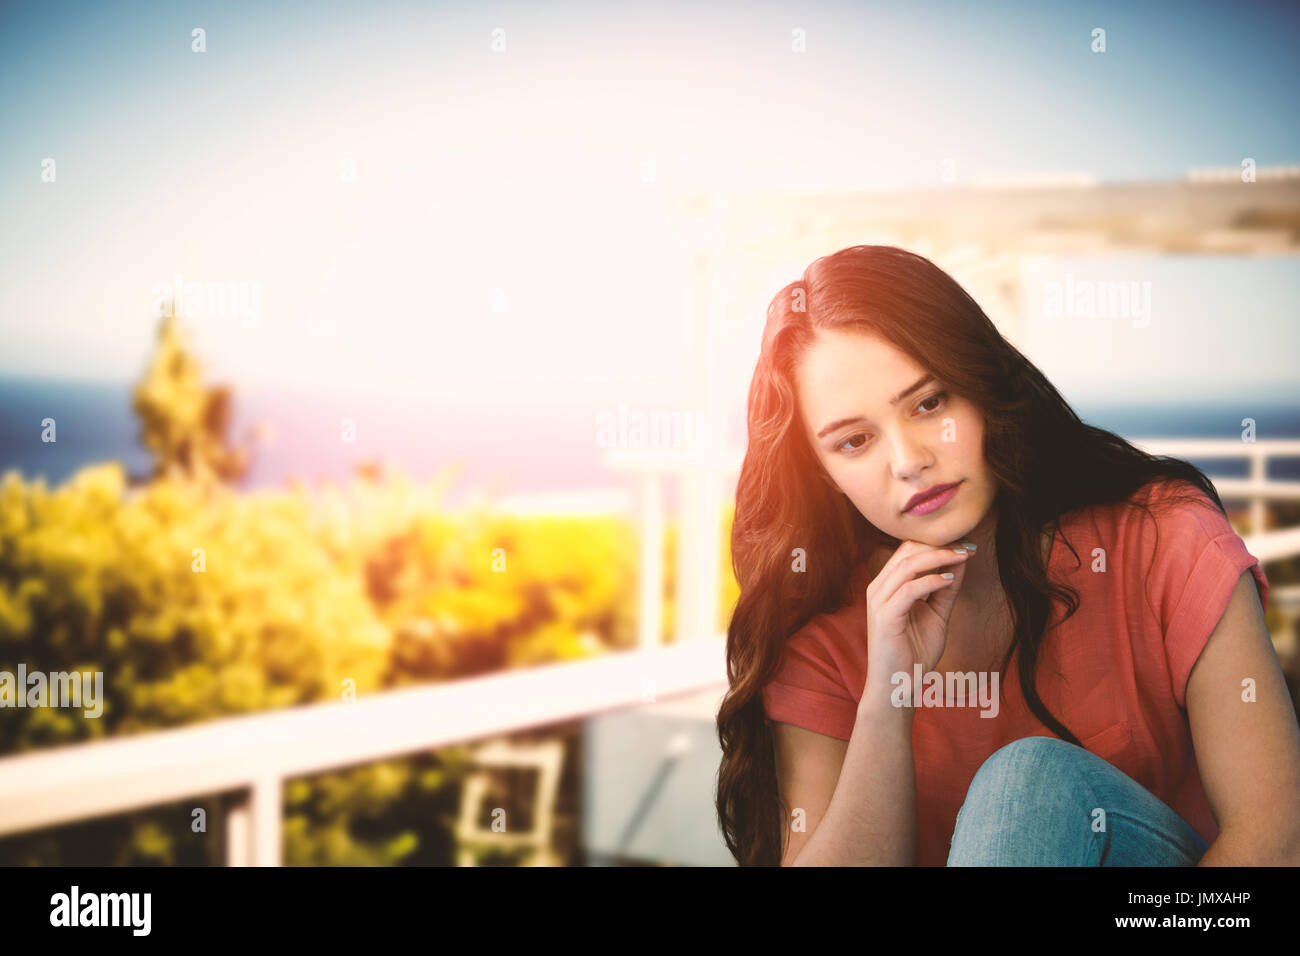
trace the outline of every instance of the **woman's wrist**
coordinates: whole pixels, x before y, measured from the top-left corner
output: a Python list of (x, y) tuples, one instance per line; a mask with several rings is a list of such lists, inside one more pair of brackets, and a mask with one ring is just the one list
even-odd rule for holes
[(858, 717), (872, 720), (905, 719), (910, 722), (915, 709), (909, 705), (897, 706), (891, 700), (894, 689), (891, 685), (879, 685), (868, 682), (858, 705)]

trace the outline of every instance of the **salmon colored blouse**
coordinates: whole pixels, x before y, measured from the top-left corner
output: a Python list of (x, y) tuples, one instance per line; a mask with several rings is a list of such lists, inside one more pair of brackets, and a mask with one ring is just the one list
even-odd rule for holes
[[(1195, 502), (1169, 502), (1167, 512), (1158, 510), (1170, 484), (1159, 480), (1144, 487), (1123, 504), (1089, 507), (1062, 517), (1049, 557), (1049, 575), (1079, 592), (1077, 612), (1057, 628), (1049, 628), (1039, 654), (1035, 684), (1044, 703), (1088, 749), (1122, 770), (1179, 813), (1210, 844), (1219, 833), (1199, 777), (1185, 706), (1185, 688), (1194, 663), (1222, 615), (1241, 573), (1251, 570), (1266, 609), (1269, 585), (1259, 564), (1216, 506), (1198, 489)], [(1006, 743), (1026, 736), (1056, 736), (1026, 708), (1016, 674), (1017, 655), (999, 677), (1003, 697), (996, 717), (984, 717), (978, 705), (916, 708), (912, 733), (918, 804), (919, 866), (944, 866), (959, 809), (975, 773), (986, 758)], [(842, 740), (849, 740), (867, 675), (866, 563), (853, 571), (843, 607), (814, 617), (787, 640), (778, 674), (762, 691), (768, 720), (785, 722)], [(1133, 504), (1140, 499), (1153, 505), (1154, 520)], [(1054, 603), (1051, 624), (1061, 619), (1062, 608)]]

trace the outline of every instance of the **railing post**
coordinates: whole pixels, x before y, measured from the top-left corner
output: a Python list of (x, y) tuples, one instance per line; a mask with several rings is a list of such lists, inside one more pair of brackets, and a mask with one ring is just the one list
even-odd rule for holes
[(230, 867), (241, 867), (250, 865), (250, 850), (251, 846), (250, 827), (250, 815), (248, 793), (246, 791), (229, 798), (226, 806), (224, 822), (224, 848), (226, 865)]
[(639, 634), (640, 649), (651, 649), (662, 645), (663, 556), (663, 531), (664, 527), (661, 478), (657, 471), (650, 467), (643, 475), (640, 515)]
[(256, 866), (281, 866), (282, 789), (280, 777), (273, 775), (268, 775), (261, 778), (252, 788), (252, 864)]
[(684, 469), (680, 474), (680, 497), (675, 586), (676, 602), (675, 641), (683, 641), (715, 636), (718, 630), (717, 619), (720, 553), (720, 481), (713, 466), (714, 450), (711, 443), (705, 447), (705, 460), (696, 466)]
[(261, 778), (242, 794), (232, 799), (227, 809), (225, 823), (225, 842), (226, 862), (227, 866), (281, 866), (282, 785), (279, 776), (269, 775)]
[[(1262, 534), (1265, 530), (1265, 504), (1262, 490), (1257, 490), (1252, 493), (1250, 501), (1250, 522), (1252, 534)], [(1267, 456), (1257, 450), (1252, 450), (1250, 457), (1250, 481), (1261, 489), (1267, 480)]]

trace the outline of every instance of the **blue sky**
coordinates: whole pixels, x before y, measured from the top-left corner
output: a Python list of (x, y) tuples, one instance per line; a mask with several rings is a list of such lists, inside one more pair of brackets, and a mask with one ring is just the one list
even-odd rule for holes
[[(237, 382), (430, 389), (466, 396), (597, 395), (636, 399), (680, 392), (688, 337), (669, 199), (678, 192), (934, 185), (940, 159), (954, 157), (959, 181), (1034, 172), (1082, 171), (1104, 180), (1180, 180), (1192, 166), (1235, 166), (1247, 155), (1263, 166), (1300, 162), (1300, 126), (1294, 118), (1300, 17), (1289, 4), (978, 3), (512, 4), (240, 3), (8, 4), (0, 15), (0, 372), (111, 380), (135, 377), (150, 343), (152, 287), (180, 272), (189, 280), (257, 283), (263, 312), (256, 329), (218, 318), (195, 322), (198, 342), (218, 373)], [(1263, 266), (1269, 287), (1226, 263), (1215, 285), (1236, 283), (1255, 323), (1231, 366), (1216, 368), (1215, 389), (1289, 374), (1276, 343), (1294, 341), (1295, 265)], [(1192, 297), (1178, 331), (1155, 351), (1178, 381), (1195, 369), (1225, 318)], [(791, 29), (807, 30), (807, 54), (790, 54)], [(1089, 51), (1090, 31), (1107, 30), (1107, 53)], [(206, 29), (207, 53), (190, 52), (192, 28)], [(57, 183), (40, 182), (41, 161), (56, 159)], [(505, 30), (506, 53), (491, 53), (492, 29)], [(354, 163), (355, 180), (340, 182), (343, 162)]]

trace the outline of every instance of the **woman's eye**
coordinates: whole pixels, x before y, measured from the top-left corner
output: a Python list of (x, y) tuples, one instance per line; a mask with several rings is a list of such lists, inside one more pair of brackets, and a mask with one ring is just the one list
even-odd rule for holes
[[(861, 433), (856, 433), (847, 437), (839, 446), (839, 451), (856, 451), (865, 445), (868, 436)], [(844, 447), (855, 438), (859, 438), (863, 439), (862, 444), (856, 445), (851, 448)]]
[[(947, 396), (947, 392), (940, 392), (932, 395), (921, 401), (917, 407), (923, 411), (932, 411), (936, 410), (938, 406)], [(931, 407), (926, 409), (926, 403), (936, 403)]]
[[(871, 436), (865, 433), (854, 433), (842, 441), (835, 450), (841, 454), (852, 454), (862, 449), (869, 441)], [(937, 411), (948, 397), (948, 391), (940, 391), (929, 396), (917, 404), (916, 409), (927, 414)], [(858, 443), (854, 444), (855, 439), (861, 439)]]

